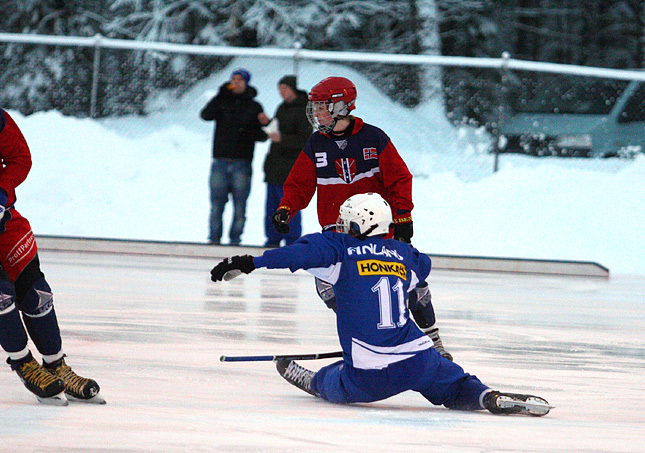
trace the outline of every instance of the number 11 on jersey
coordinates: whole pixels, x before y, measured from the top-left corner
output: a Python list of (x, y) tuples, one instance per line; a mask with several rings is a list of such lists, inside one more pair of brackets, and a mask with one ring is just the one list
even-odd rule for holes
[[(385, 329), (401, 327), (407, 323), (405, 301), (405, 295), (403, 289), (403, 284), (401, 280), (397, 278), (397, 282), (391, 287), (389, 277), (382, 276), (379, 280), (371, 289), (373, 292), (377, 293), (379, 301), (380, 321), (377, 326), (380, 329)], [(395, 326), (393, 319), (393, 294), (398, 305), (399, 319)]]

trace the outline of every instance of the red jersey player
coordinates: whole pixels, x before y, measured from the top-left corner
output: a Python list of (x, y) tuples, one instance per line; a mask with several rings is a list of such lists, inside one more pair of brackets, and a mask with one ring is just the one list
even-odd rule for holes
[[(284, 195), (277, 210), (271, 218), (277, 232), (285, 234), (289, 231), (288, 222), (293, 215), (307, 206), (317, 190), (317, 209), (319, 222), (324, 231), (334, 230), (341, 204), (349, 197), (361, 193), (376, 193), (382, 196), (393, 209), (393, 238), (410, 244), (413, 231), (411, 212), (414, 206), (412, 200), (412, 176), (407, 166), (388, 136), (380, 128), (366, 123), (362, 119), (349, 114), (356, 107), (357, 91), (355, 86), (349, 79), (342, 77), (327, 77), (313, 87), (309, 94), (307, 117), (316, 131), (310, 137), (292, 169), (283, 187)], [(418, 298), (424, 309), (413, 313), (419, 326), (432, 338), (436, 348), (446, 357), (452, 357), (445, 350), (439, 337), (429, 289), (425, 285), (410, 297)], [(335, 310), (336, 299), (332, 286), (317, 278), (316, 285), (318, 293), (327, 306)]]
[[(31, 154), (25, 139), (17, 125), (7, 112), (0, 108), (0, 157), (2, 164), (0, 168), (0, 344), (8, 356), (7, 362), (18, 375), (26, 387), (44, 404), (66, 405), (68, 400), (105, 403), (99, 392), (99, 386), (94, 380), (80, 377), (65, 363), (59, 326), (54, 308), (52, 291), (40, 268), (36, 242), (29, 223), (14, 207), (16, 199), (15, 188), (25, 180), (31, 168)], [(37, 363), (29, 349), (27, 332), (42, 357), (43, 365)]]

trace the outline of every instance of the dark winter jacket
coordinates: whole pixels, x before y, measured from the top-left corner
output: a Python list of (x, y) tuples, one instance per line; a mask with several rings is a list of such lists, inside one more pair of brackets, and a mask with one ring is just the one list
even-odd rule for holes
[(279, 106), (274, 117), (278, 119), (278, 126), (282, 141), (272, 143), (264, 164), (265, 181), (270, 184), (283, 185), (286, 180), (293, 165), (313, 131), (306, 117), (307, 94), (303, 91), (298, 90), (296, 99), (291, 103), (282, 102)]
[(267, 139), (267, 135), (262, 130), (257, 116), (263, 111), (262, 106), (254, 100), (258, 90), (248, 85), (243, 94), (235, 94), (227, 87), (228, 83), (221, 86), (217, 95), (208, 102), (201, 112), (201, 119), (216, 121), (213, 145), (213, 158), (252, 160), (256, 141), (263, 141)]

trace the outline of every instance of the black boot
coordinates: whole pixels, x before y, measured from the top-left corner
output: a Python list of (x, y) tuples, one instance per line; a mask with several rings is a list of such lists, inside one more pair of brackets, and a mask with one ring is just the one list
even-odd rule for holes
[(319, 396), (311, 388), (311, 380), (316, 373), (298, 365), (295, 361), (287, 360), (278, 360), (276, 363), (277, 370), (281, 376), (291, 384), (312, 395), (317, 397)]
[(504, 393), (497, 391), (491, 391), (484, 395), (483, 402), (484, 407), (494, 414), (515, 414), (535, 416), (545, 416), (554, 406), (550, 406), (546, 400), (540, 397), (529, 395), (509, 393)]
[(101, 404), (105, 404), (105, 400), (99, 395), (100, 388), (96, 381), (79, 376), (66, 364), (64, 357), (51, 363), (43, 363), (44, 368), (50, 372), (54, 376), (58, 377), (64, 384), (64, 391), (68, 398), (73, 401), (83, 401)]
[(16, 372), (27, 389), (35, 395), (39, 401), (47, 404), (62, 405), (67, 405), (67, 401), (63, 393), (65, 389), (63, 380), (51, 374), (34, 359), (30, 352), (26, 358), (16, 361), (7, 358), (7, 363), (11, 366), (12, 370)]

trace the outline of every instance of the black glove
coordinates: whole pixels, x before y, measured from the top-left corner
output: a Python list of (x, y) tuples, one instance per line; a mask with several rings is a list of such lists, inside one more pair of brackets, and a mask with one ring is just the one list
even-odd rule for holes
[(242, 273), (248, 274), (255, 269), (254, 257), (250, 255), (243, 255), (241, 256), (235, 256), (227, 258), (215, 266), (211, 271), (211, 280), (215, 282), (225, 280), (230, 280), (236, 277)]
[(411, 220), (410, 222), (400, 223), (394, 223), (394, 239), (407, 243), (411, 243), (411, 238), (413, 235), (413, 223)]
[(288, 223), (291, 216), (290, 212), (287, 209), (280, 207), (273, 214), (271, 218), (275, 231), (281, 234), (288, 234), (290, 230)]

